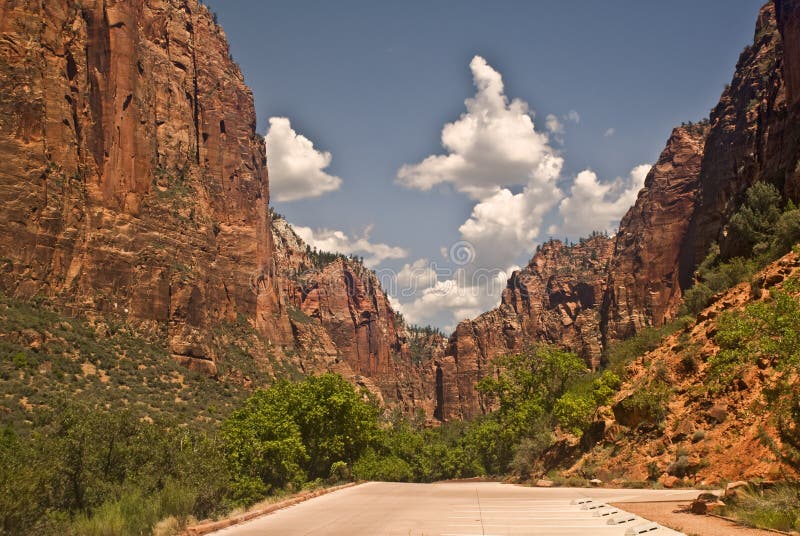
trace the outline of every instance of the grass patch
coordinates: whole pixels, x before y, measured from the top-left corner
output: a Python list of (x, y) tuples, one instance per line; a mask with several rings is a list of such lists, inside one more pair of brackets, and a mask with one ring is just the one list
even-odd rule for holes
[(800, 484), (796, 483), (781, 484), (773, 489), (765, 490), (749, 489), (740, 493), (732, 503), (725, 507), (723, 513), (753, 527), (787, 531), (800, 530)]

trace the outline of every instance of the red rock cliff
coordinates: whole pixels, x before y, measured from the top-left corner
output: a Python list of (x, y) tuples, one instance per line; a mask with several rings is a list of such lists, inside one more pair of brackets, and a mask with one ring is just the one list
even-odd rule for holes
[(0, 239), (7, 261), (1, 284), (6, 291), (21, 296), (41, 294), (59, 298), (77, 310), (115, 312), (135, 321), (168, 324), (173, 354), (182, 360), (211, 360), (206, 326), (241, 313), (255, 320), (266, 335), (282, 340), (291, 335), (277, 308), (276, 293), (269, 276), (272, 253), (268, 211), (268, 179), (262, 138), (256, 135), (252, 96), (228, 51), (224, 33), (213, 21), (207, 9), (196, 1), (55, 1), (49, 2), (17, 1), (0, 3), (0, 73), (4, 89), (0, 105), (0, 160), (0, 197), (4, 206)]
[(621, 220), (608, 270), (608, 284), (601, 311), (601, 328), (606, 340), (619, 340), (629, 337), (648, 325), (661, 325), (676, 316), (682, 297), (679, 274), (681, 247), (686, 237), (690, 218), (694, 210), (703, 151), (709, 126), (703, 123), (674, 129), (666, 147), (649, 173), (635, 203)]
[[(689, 285), (694, 267), (706, 254), (711, 243), (719, 242), (725, 254), (733, 255), (738, 253), (735, 237), (726, 237), (725, 226), (741, 200), (746, 189), (756, 181), (773, 182), (788, 198), (800, 199), (800, 171), (796, 166), (800, 152), (800, 122), (796, 113), (790, 113), (786, 96), (784, 45), (775, 16), (776, 5), (780, 6), (788, 24), (796, 10), (793, 2), (779, 2), (764, 5), (760, 12), (753, 41), (741, 54), (731, 84), (724, 90), (719, 103), (710, 114), (710, 128), (701, 165), (696, 204), (681, 254), (681, 281), (684, 286)], [(794, 54), (788, 63), (788, 73), (795, 72), (800, 59)], [(788, 30), (787, 42), (793, 42), (793, 32)]]
[(245, 342), (260, 366), (277, 371), (286, 366), (309, 373), (333, 369), (372, 389), (376, 394), (409, 410), (422, 406), (432, 413), (433, 371), (426, 372), (427, 361), (412, 363), (406, 328), (396, 317), (375, 276), (359, 264), (345, 259), (315, 267), (303, 244), (282, 220), (271, 223), (264, 139), (257, 135), (253, 98), (230, 54), (224, 33), (204, 6), (195, 0), (63, 0), (45, 1), (0, 1), (0, 80), (0, 196), (4, 209), (0, 217), (0, 246), (3, 258), (0, 285), (4, 292), (24, 297), (41, 294), (82, 315), (112, 314), (143, 329), (163, 333), (175, 359), (213, 374), (232, 336), (218, 334), (219, 326), (243, 320), (257, 330), (259, 339)]
[[(748, 187), (756, 181), (771, 181), (789, 198), (800, 200), (800, 9), (798, 0), (777, 0), (764, 6), (759, 14), (752, 45), (745, 48), (740, 57), (731, 84), (726, 87), (709, 120), (675, 129), (633, 206), (623, 218), (613, 244), (604, 258), (609, 259), (608, 272), (570, 272), (571, 262), (563, 258), (552, 258), (548, 249), (537, 255), (523, 273), (512, 277), (500, 307), (469, 322), (462, 322), (451, 338), (443, 396), (446, 416), (470, 416), (482, 410), (474, 390), (474, 383), (485, 373), (494, 357), (519, 348), (521, 344), (543, 340), (578, 350), (593, 365), (597, 364), (601, 338), (604, 342), (626, 338), (646, 326), (662, 324), (676, 316), (684, 289), (692, 283), (694, 270), (712, 242), (719, 242), (727, 254), (736, 254), (735, 237), (726, 237), (725, 227)], [(601, 292), (595, 294), (602, 302), (602, 307), (583, 308), (579, 299), (558, 303), (561, 298), (542, 277), (562, 269), (573, 287), (587, 276)], [(553, 268), (536, 273), (537, 262)], [(564, 325), (558, 326), (556, 314), (564, 314)], [(596, 320), (578, 321), (590, 312)]]
[(613, 249), (613, 240), (600, 234), (571, 246), (555, 240), (545, 243), (525, 269), (513, 273), (502, 295), (500, 306), (474, 319), (461, 322), (451, 337), (447, 354), (440, 365), (444, 382), (439, 401), (440, 411), (444, 419), (467, 418), (485, 411), (474, 388), (477, 381), (486, 374), (493, 359), (502, 355), (519, 350), (535, 342), (550, 342), (572, 349), (580, 354), (589, 366), (596, 367), (600, 364), (601, 345), (599, 325), (599, 312), (606, 285), (606, 268)]

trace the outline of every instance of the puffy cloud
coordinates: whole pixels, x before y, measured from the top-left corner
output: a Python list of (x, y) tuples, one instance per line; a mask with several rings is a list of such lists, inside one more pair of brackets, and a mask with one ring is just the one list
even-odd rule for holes
[(533, 185), (526, 187), (520, 194), (514, 194), (507, 189), (500, 190), (490, 197), (475, 205), (469, 219), (458, 228), (462, 238), (475, 248), (474, 267), (506, 270), (521, 254), (525, 255), (534, 250), (544, 214), (553, 207), (561, 197), (561, 193), (552, 183), (543, 185)]
[(459, 270), (452, 278), (436, 282), (436, 284), (417, 293), (412, 301), (403, 303), (393, 298), (392, 302), (410, 323), (419, 325), (432, 324), (442, 326), (445, 332), (452, 331), (457, 323), (465, 319), (474, 317), (498, 305), (502, 291), (506, 284), (509, 274), (505, 272), (496, 272), (486, 281), (482, 281), (476, 284), (475, 278), (467, 276), (465, 271)]
[(569, 196), (559, 203), (559, 212), (563, 219), (563, 225), (560, 230), (571, 236), (584, 236), (593, 231), (610, 231), (617, 227), (621, 218), (634, 203), (639, 191), (643, 187), (645, 178), (651, 167), (650, 163), (635, 166), (626, 178), (620, 178), (608, 183), (601, 183), (594, 171), (586, 170), (579, 173), (570, 189)]
[(609, 137), (614, 136), (614, 135), (616, 132), (615, 128), (611, 127), (606, 130), (603, 135), (605, 137)]
[(403, 248), (380, 243), (373, 243), (368, 239), (371, 230), (369, 226), (360, 237), (356, 236), (351, 237), (339, 230), (323, 229), (314, 230), (308, 227), (298, 226), (293, 226), (297, 235), (309, 245), (323, 251), (341, 253), (347, 255), (358, 255), (364, 257), (364, 264), (371, 268), (388, 259), (400, 259), (408, 256), (408, 252)]
[(574, 110), (570, 110), (564, 117), (565, 119), (573, 122), (577, 124), (580, 123), (580, 116), (578, 112)]
[(331, 153), (317, 150), (309, 139), (293, 130), (289, 119), (284, 117), (273, 117), (269, 119), (270, 127), (265, 137), (266, 150), (269, 160), (270, 189), (274, 200), (282, 202), (316, 197), (339, 188), (342, 180), (338, 177), (322, 171), (330, 165), (332, 158)]
[(400, 271), (394, 274), (394, 287), (389, 293), (401, 296), (412, 296), (420, 291), (435, 286), (438, 280), (437, 266), (426, 258), (421, 258), (409, 264), (404, 264)]
[(504, 93), (504, 87), (501, 75), (480, 56), (475, 56), (470, 63), (476, 94), (465, 101), (467, 111), (455, 121), (444, 126), (441, 134), (442, 144), (449, 154), (428, 156), (420, 163), (402, 166), (397, 175), (397, 182), (411, 188), (427, 190), (438, 184), (449, 183), (457, 190), (479, 200), (490, 196), (505, 186), (554, 182), (561, 172), (563, 160), (549, 144), (547, 134), (536, 131), (527, 103), (519, 99), (509, 100)]

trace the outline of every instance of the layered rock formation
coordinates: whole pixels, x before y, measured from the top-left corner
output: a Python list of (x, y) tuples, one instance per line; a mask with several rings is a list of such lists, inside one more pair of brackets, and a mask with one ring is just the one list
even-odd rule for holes
[(172, 354), (184, 362), (213, 372), (215, 359), (208, 341), (208, 326), (241, 313), (255, 320), (266, 335), (282, 342), (292, 335), (278, 308), (276, 288), (269, 275), (272, 253), (267, 207), (269, 196), (263, 139), (256, 135), (252, 96), (230, 56), (223, 31), (213, 21), (206, 8), (195, 1), (63, 2), (3, 2), (0, 6), (0, 76), (3, 80), (0, 192), (4, 209), (0, 240), (7, 259), (1, 283), (5, 291), (19, 296), (41, 295), (56, 297), (75, 310), (116, 314), (136, 322), (168, 325)]
[[(681, 253), (681, 282), (685, 286), (689, 283), (695, 266), (706, 254), (711, 243), (718, 242), (726, 256), (740, 253), (741, 245), (735, 236), (726, 236), (726, 224), (742, 200), (745, 190), (756, 181), (772, 182), (791, 199), (800, 199), (800, 172), (795, 165), (800, 155), (800, 116), (788, 109), (784, 71), (795, 72), (800, 64), (800, 58), (792, 48), (785, 49), (775, 15), (777, 5), (783, 15), (786, 40), (791, 44), (796, 37), (791, 21), (796, 19), (795, 2), (776, 1), (762, 7), (757, 23), (753, 44), (745, 48), (740, 56), (731, 84), (725, 88), (719, 103), (712, 111), (710, 117), (711, 127), (704, 152), (697, 192), (697, 201)], [(784, 57), (784, 50), (791, 52)]]
[[(449, 354), (454, 360), (453, 378), (444, 390), (447, 403), (457, 407), (446, 415), (472, 415), (482, 409), (473, 389), (476, 381), (488, 369), (491, 358), (519, 347), (519, 341), (551, 341), (581, 353), (593, 367), (598, 363), (600, 343), (587, 346), (587, 341), (609, 342), (626, 338), (650, 325), (660, 326), (676, 316), (681, 305), (682, 291), (693, 283), (694, 270), (713, 242), (721, 244), (724, 256), (734, 256), (742, 250), (736, 236), (728, 235), (726, 225), (750, 185), (759, 180), (774, 183), (789, 200), (800, 201), (800, 50), (800, 1), (777, 0), (764, 6), (759, 13), (752, 45), (745, 48), (740, 57), (731, 84), (726, 87), (709, 120), (676, 128), (648, 177), (636, 203), (623, 218), (608, 257), (608, 272), (597, 273), (569, 272), (572, 265), (567, 259), (551, 259), (554, 270), (565, 270), (577, 282), (588, 276), (591, 281), (602, 281), (603, 292), (596, 295), (602, 306), (590, 309), (597, 321), (579, 322), (565, 329), (553, 329), (554, 323), (525, 320), (538, 317), (538, 304), (552, 304), (546, 285), (530, 290), (531, 299), (507, 290), (500, 307), (471, 322), (461, 323), (451, 338)], [(508, 287), (517, 285), (513, 276)]]
[(545, 243), (524, 269), (513, 273), (503, 292), (500, 306), (474, 319), (460, 322), (449, 341), (448, 355), (440, 365), (444, 381), (439, 405), (443, 419), (468, 418), (485, 411), (475, 390), (476, 382), (489, 371), (491, 362), (496, 357), (516, 351), (537, 342), (555, 343), (575, 350), (584, 358), (589, 366), (596, 367), (600, 364), (601, 345), (599, 325), (599, 312), (606, 286), (607, 265), (613, 250), (613, 240), (603, 235), (597, 235), (571, 246), (555, 240)]
[(666, 147), (649, 173), (634, 205), (621, 220), (608, 271), (608, 283), (601, 310), (601, 327), (604, 337), (610, 340), (619, 340), (629, 337), (649, 325), (660, 325), (674, 317), (681, 304), (680, 251), (688, 229), (690, 217), (694, 210), (704, 146), (709, 127), (706, 123), (674, 128)]
[[(266, 158), (262, 137), (257, 136), (252, 96), (230, 55), (224, 32), (197, 0), (133, 0), (129, 2), (60, 0), (0, 2), (0, 77), (4, 87), (0, 100), (0, 196), (4, 208), (0, 236), (3, 259), (0, 289), (19, 297), (43, 296), (78, 314), (115, 317), (151, 334), (161, 332), (172, 356), (187, 366), (214, 374), (232, 341), (247, 349), (262, 369), (313, 371), (335, 370), (365, 385), (388, 402), (433, 413), (433, 371), (426, 387), (424, 363), (413, 363), (406, 328), (396, 317), (374, 275), (358, 263), (342, 258), (321, 266), (310, 257), (305, 246), (282, 219), (271, 223)], [(255, 326), (257, 335), (223, 333), (225, 325)]]
[(337, 256), (332, 260), (320, 259), (321, 255), (313, 253), (283, 218), (275, 217), (272, 226), (277, 270), (276, 277), (281, 286), (280, 301), (287, 313), (300, 366), (306, 371), (332, 370), (357, 383), (364, 385), (385, 402), (410, 412), (420, 408), (430, 417), (434, 411), (435, 372), (432, 357), (441, 353), (435, 340), (417, 341), (412, 352), (412, 334), (402, 319), (393, 310), (375, 274), (360, 262), (343, 256)]
[(628, 336), (649, 325), (659, 325), (674, 317), (694, 269), (712, 241), (719, 241), (727, 254), (737, 253), (735, 237), (726, 236), (725, 225), (747, 187), (758, 179), (772, 182), (794, 201), (800, 197), (800, 2), (780, 0), (761, 9), (753, 44), (741, 54), (735, 75), (707, 123), (676, 128), (615, 238), (597, 236), (572, 246), (550, 241), (508, 282), (499, 307), (459, 326), (445, 345), (441, 336), (410, 331), (395, 314), (374, 275), (353, 259), (316, 257), (281, 218), (270, 218), (266, 158), (262, 139), (256, 133), (252, 96), (230, 55), (224, 34), (206, 8), (194, 0), (59, 0), (44, 2), (21, 0), (0, 3), (0, 160), (0, 198), (5, 209), (0, 217), (0, 289), (19, 297), (43, 296), (78, 314), (111, 316), (163, 337), (171, 355), (182, 364), (214, 374), (231, 337), (219, 335), (219, 326), (243, 321), (257, 331), (248, 344), (261, 367), (277, 369), (276, 362), (306, 372), (335, 370), (409, 412), (419, 408), (441, 420), (470, 417), (484, 411), (474, 386), (496, 357), (542, 340), (576, 350), (591, 367), (598, 367), (603, 343)]

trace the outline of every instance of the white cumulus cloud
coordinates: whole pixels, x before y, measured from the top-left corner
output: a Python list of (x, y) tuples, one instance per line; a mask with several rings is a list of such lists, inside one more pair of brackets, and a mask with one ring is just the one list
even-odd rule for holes
[(397, 182), (411, 188), (427, 190), (438, 184), (450, 183), (457, 190), (479, 200), (496, 193), (501, 187), (554, 181), (561, 172), (563, 160), (549, 144), (548, 135), (536, 131), (527, 103), (519, 99), (509, 100), (505, 94), (501, 75), (480, 56), (475, 56), (470, 63), (474, 83), (477, 89), (475, 96), (465, 100), (467, 110), (456, 121), (444, 125), (441, 136), (442, 144), (449, 154), (429, 156), (419, 163), (402, 166), (397, 175)]
[(579, 173), (571, 187), (568, 197), (562, 200), (559, 205), (559, 212), (563, 220), (561, 231), (572, 236), (584, 236), (594, 231), (611, 231), (618, 226), (620, 220), (629, 207), (633, 205), (651, 167), (651, 164), (642, 164), (633, 168), (627, 177), (605, 183), (601, 182), (593, 171), (585, 170)]
[(603, 135), (605, 137), (609, 137), (614, 136), (616, 132), (615, 128), (611, 127), (606, 130)]
[(422, 258), (410, 263), (405, 264), (394, 276), (394, 292), (400, 296), (412, 296), (423, 290), (436, 285), (438, 278), (435, 264), (431, 263), (429, 259)]
[(432, 324), (442, 326), (446, 333), (452, 331), (458, 322), (465, 319), (472, 318), (498, 305), (501, 293), (509, 274), (503, 272), (495, 275), (495, 280), (487, 284), (475, 285), (469, 280), (465, 280), (464, 272), (459, 272), (451, 279), (439, 281), (434, 285), (419, 292), (412, 301), (401, 303), (396, 300), (392, 302), (410, 323), (421, 325)]
[(270, 127), (265, 137), (266, 151), (269, 158), (268, 162), (271, 194), (274, 200), (283, 202), (316, 197), (338, 189), (343, 181), (339, 178), (324, 171), (330, 164), (332, 159), (331, 153), (317, 150), (309, 139), (293, 130), (289, 119), (284, 117), (273, 117), (269, 119)]
[(458, 228), (463, 239), (473, 245), (475, 250), (474, 265), (480, 268), (506, 270), (521, 254), (526, 255), (533, 251), (545, 213), (557, 203), (561, 197), (561, 193), (551, 182), (543, 185), (533, 185), (525, 187), (521, 193), (513, 194), (509, 189), (502, 189), (474, 206), (470, 218)]
[(309, 245), (323, 251), (340, 253), (346, 255), (354, 255), (363, 256), (365, 265), (372, 268), (388, 259), (400, 259), (408, 256), (408, 251), (403, 248), (380, 243), (372, 243), (369, 238), (371, 227), (367, 228), (361, 236), (349, 236), (340, 230), (322, 229), (314, 230), (308, 227), (298, 226), (292, 226), (299, 237)]

